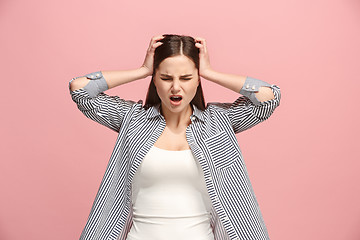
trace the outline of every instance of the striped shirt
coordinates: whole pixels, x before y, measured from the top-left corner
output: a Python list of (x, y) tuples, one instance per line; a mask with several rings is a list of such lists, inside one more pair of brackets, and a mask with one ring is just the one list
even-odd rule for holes
[[(203, 170), (206, 187), (212, 203), (211, 218), (211, 225), (216, 240), (264, 240), (269, 238), (266, 226), (253, 190), (237, 139), (235, 134), (250, 128), (270, 117), (274, 110), (280, 104), (280, 87), (247, 77), (240, 96), (232, 103), (222, 103), (214, 102), (208, 103), (204, 112), (193, 105), (193, 112), (190, 117), (191, 123), (186, 129), (186, 138), (191, 150), (198, 160)], [(69, 81), (70, 95), (80, 111), (87, 117), (109, 128), (118, 133), (115, 145), (84, 228), (79, 240), (125, 240), (132, 224), (131, 185), (134, 175), (142, 160), (164, 130), (166, 123), (158, 105), (145, 109), (141, 99), (137, 102), (123, 99), (118, 96), (109, 96), (103, 92), (104, 88), (94, 88), (90, 91), (88, 86), (72, 91), (70, 89), (70, 82), (79, 77), (75, 77)], [(269, 86), (273, 91), (275, 98), (264, 102), (258, 102), (254, 94), (262, 86)], [(84, 75), (94, 81), (106, 82), (101, 72)]]

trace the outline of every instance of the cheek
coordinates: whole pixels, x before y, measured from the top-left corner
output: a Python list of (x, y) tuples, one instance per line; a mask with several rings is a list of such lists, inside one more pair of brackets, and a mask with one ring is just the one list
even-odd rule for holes
[(157, 86), (156, 89), (157, 93), (160, 98), (163, 96), (167, 95), (167, 92), (163, 85), (159, 85), (161, 86)]
[(195, 92), (196, 92), (199, 85), (199, 81), (198, 79), (195, 83), (194, 81), (193, 87)]
[(195, 96), (195, 95), (197, 91), (197, 86), (199, 86), (195, 83), (196, 84), (191, 84), (191, 86), (189, 86), (188, 90), (187, 90), (190, 95), (192, 95), (192, 97)]

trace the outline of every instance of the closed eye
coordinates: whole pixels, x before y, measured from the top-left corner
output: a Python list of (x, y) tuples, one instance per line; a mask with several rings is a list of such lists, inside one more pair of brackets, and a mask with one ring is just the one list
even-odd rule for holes
[[(161, 78), (161, 79), (166, 81), (167, 80), (173, 80), (170, 78)], [(181, 78), (184, 80), (191, 80), (193, 78)]]

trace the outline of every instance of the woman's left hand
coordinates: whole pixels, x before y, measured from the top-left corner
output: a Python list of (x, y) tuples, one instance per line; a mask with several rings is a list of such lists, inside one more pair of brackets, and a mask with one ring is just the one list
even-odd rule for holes
[(199, 69), (199, 73), (201, 77), (207, 78), (207, 77), (210, 73), (211, 69), (208, 51), (207, 50), (206, 43), (205, 39), (200, 37), (196, 37), (195, 40), (196, 41), (195, 45), (198, 49), (199, 47), (199, 62), (200, 60)]

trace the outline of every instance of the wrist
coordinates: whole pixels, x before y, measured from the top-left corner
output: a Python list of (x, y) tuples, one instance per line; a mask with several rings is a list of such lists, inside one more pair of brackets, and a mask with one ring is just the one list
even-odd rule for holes
[(152, 75), (152, 72), (145, 66), (140, 66), (142, 67), (138, 68), (139, 73), (141, 77), (141, 78), (145, 78)]
[(207, 69), (200, 72), (200, 76), (208, 80), (212, 81), (215, 71), (213, 69), (209, 68), (207, 68)]

